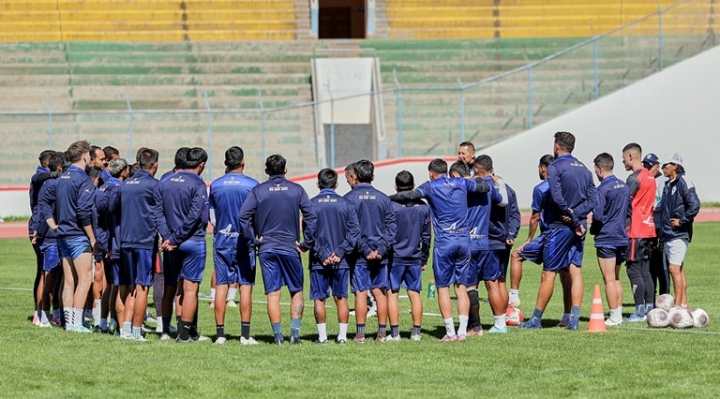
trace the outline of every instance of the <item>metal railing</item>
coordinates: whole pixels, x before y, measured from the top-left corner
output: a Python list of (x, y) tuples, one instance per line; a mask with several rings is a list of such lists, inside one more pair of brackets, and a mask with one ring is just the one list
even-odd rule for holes
[[(581, 41), (556, 53), (533, 61), (523, 53), (524, 65), (467, 84), (457, 77), (457, 85), (429, 86), (401, 82), (394, 70), (381, 91), (358, 96), (383, 95), (387, 141), (378, 159), (422, 155), (448, 155), (454, 152), (459, 141), (471, 140), (480, 148), (532, 127), (711, 47), (715, 45), (713, 10), (709, 1), (684, 0), (632, 22)], [(64, 148), (71, 140), (86, 139), (105, 145), (114, 145), (129, 155), (139, 146), (153, 147), (161, 152), (161, 168), (171, 168), (174, 151), (182, 145), (206, 147), (211, 157), (205, 179), (214, 179), (223, 173), (223, 149), (236, 143), (246, 148), (248, 172), (262, 177), (264, 159), (268, 154), (279, 152), (287, 156), (292, 174), (311, 173), (324, 166), (335, 167), (336, 151), (341, 151), (343, 143), (333, 140), (329, 149), (333, 165), (318, 165), (314, 134), (310, 130), (318, 101), (282, 106), (266, 106), (260, 90), (256, 108), (220, 109), (212, 107), (208, 92), (201, 93), (205, 106), (195, 109), (151, 110), (134, 109), (130, 93), (125, 96), (127, 108), (122, 110), (54, 111), (48, 94), (44, 111), (0, 112), (0, 123), (21, 126), (21, 133), (29, 138), (15, 137), (10, 139), (25, 145), (19, 153), (12, 145), (0, 149), (0, 158), (17, 158), (17, 170), (4, 168), (0, 174), (0, 185), (24, 184), (37, 153), (46, 148)], [(682, 28), (663, 22), (666, 18)], [(329, 99), (340, 102), (347, 97)], [(46, 140), (39, 139), (46, 131)]]

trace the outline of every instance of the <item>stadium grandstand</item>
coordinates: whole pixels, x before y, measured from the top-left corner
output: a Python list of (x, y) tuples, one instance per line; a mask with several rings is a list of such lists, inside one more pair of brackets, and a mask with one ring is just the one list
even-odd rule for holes
[[(261, 159), (275, 151), (285, 154), (291, 174), (311, 173), (326, 165), (340, 167), (318, 156), (330, 143), (319, 144), (314, 99), (312, 58), (371, 57), (378, 59), (379, 84), (375, 91), (383, 110), (382, 132), (374, 132), (373, 140), (381, 134), (386, 140), (372, 153), (375, 160), (405, 156), (453, 154), (460, 139), (470, 139), (482, 147), (532, 127), (715, 45), (719, 25), (713, 0), (481, 0), (17, 0), (0, 2), (0, 116), (6, 145), (0, 150), (0, 186), (24, 186), (40, 152), (47, 147), (62, 148), (77, 138), (116, 147), (127, 155), (142, 145), (159, 149), (163, 166), (169, 168), (174, 150), (183, 145), (206, 147), (211, 154), (208, 181), (222, 174), (222, 159), (211, 153), (238, 144), (248, 152), (248, 173), (262, 175)], [(334, 142), (340, 153), (344, 142)]]

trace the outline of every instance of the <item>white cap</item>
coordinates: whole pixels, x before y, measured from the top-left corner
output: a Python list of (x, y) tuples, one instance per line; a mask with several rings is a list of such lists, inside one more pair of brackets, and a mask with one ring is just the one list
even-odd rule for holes
[(663, 165), (671, 163), (678, 165), (683, 165), (683, 159), (679, 154), (675, 153), (671, 154), (673, 155), (667, 155), (663, 158), (662, 165)]

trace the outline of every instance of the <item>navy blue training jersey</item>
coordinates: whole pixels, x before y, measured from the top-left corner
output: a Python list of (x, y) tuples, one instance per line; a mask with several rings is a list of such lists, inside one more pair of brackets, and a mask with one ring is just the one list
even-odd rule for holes
[(41, 166), (37, 166), (36, 173), (32, 176), (29, 191), (29, 201), (31, 212), (31, 217), (28, 223), (28, 231), (30, 236), (37, 230), (37, 226), (40, 221), (40, 213), (38, 208), (39, 192), (42, 186), (39, 181), (40, 176), (50, 172), (49, 170)]
[(205, 240), (209, 213), (207, 188), (202, 178), (194, 172), (187, 170), (180, 170), (160, 183), (162, 196), (162, 208), (169, 233), (169, 235), (162, 238), (169, 240), (172, 245), (178, 245), (189, 240)]
[(151, 173), (145, 170), (139, 170), (131, 177), (122, 183), (120, 193), (121, 216), (120, 243), (122, 248), (148, 249), (152, 250), (156, 241), (157, 233), (164, 237), (169, 234), (162, 210), (162, 199), (160, 183)]
[(401, 203), (393, 202), (392, 205), (396, 216), (397, 224), (397, 231), (392, 249), (392, 262), (404, 264), (417, 264), (426, 265), (429, 257), (429, 252), (431, 236), (431, 228), (430, 209), (428, 205), (421, 200), (414, 200)]
[(548, 225), (546, 213), (549, 207), (553, 205), (551, 196), (549, 190), (549, 184), (547, 179), (542, 181), (533, 188), (532, 201), (531, 208), (533, 212), (540, 213), (539, 228), (541, 232), (545, 231), (547, 229)]
[(240, 233), (239, 217), (241, 208), (243, 204), (253, 188), (259, 184), (256, 180), (241, 173), (227, 173), (212, 182), (210, 187), (209, 196), (209, 207), (214, 210), (215, 218), (215, 226), (213, 238), (214, 247), (219, 248), (237, 248), (239, 243), (244, 247), (246, 243), (245, 239), (239, 239)]
[(495, 184), (491, 176), (487, 176), (483, 180), (489, 185), (490, 191), (483, 193), (470, 192), (467, 199), (468, 207), (468, 221), (470, 228), (471, 247), (474, 249), (485, 250), (489, 249), (489, 238), (490, 216), (492, 205), (502, 203), (504, 198), (499, 191), (495, 189)]
[(360, 229), (357, 215), (354, 205), (331, 189), (322, 189), (318, 195), (310, 200), (317, 217), (317, 224), (314, 244), (310, 254), (310, 270), (322, 270), (324, 261), (334, 253), (342, 260), (335, 267), (342, 269), (350, 268), (345, 256), (353, 252), (360, 235)]
[(288, 181), (284, 175), (273, 175), (266, 181), (254, 187), (241, 208), (239, 219), (240, 226), (243, 236), (247, 240), (249, 248), (257, 247), (260, 254), (268, 252), (279, 252), (285, 254), (297, 254), (296, 242), (300, 242), (300, 215), (301, 211), (305, 223), (304, 236), (304, 241), (300, 246), (305, 249), (312, 248), (313, 244), (316, 226), (316, 216), (305, 190), (298, 184)]
[(56, 233), (50, 229), (46, 221), (47, 219), (56, 217), (55, 213), (56, 191), (56, 179), (50, 179), (45, 181), (38, 191), (37, 195), (36, 218), (37, 221), (32, 229), (37, 232), (37, 243), (40, 244), (46, 239), (56, 239)]
[(86, 236), (83, 226), (92, 226), (93, 212), (95, 189), (93, 182), (84, 170), (75, 165), (71, 165), (57, 180), (56, 185), (56, 222), (58, 226), (57, 233), (57, 238), (62, 239), (79, 236)]
[(372, 252), (376, 250), (385, 259), (391, 246), (394, 242), (397, 229), (396, 219), (392, 204), (388, 196), (376, 189), (370, 183), (359, 183), (343, 197), (353, 204), (356, 210), (360, 226), (360, 236), (357, 247), (359, 254), (366, 258)]
[(570, 154), (563, 154), (555, 159), (548, 167), (548, 180), (550, 192), (554, 205), (547, 213), (547, 221), (550, 226), (563, 226), (562, 216), (571, 216), (573, 228), (586, 221), (588, 215), (596, 205), (597, 197), (596, 190), (591, 173), (584, 164)]
[(628, 206), (630, 199), (629, 188), (624, 182), (612, 174), (601, 181), (597, 191), (598, 202), (593, 211), (592, 222), (590, 232), (595, 235), (595, 247), (616, 247), (627, 245), (628, 239), (628, 232), (626, 226), (626, 220), (628, 216)]
[(95, 206), (99, 215), (98, 226), (108, 232), (108, 248), (111, 258), (119, 258), (120, 254), (120, 232), (121, 216), (120, 193), (122, 186), (122, 180), (112, 177), (99, 188), (96, 194)]
[(509, 185), (505, 185), (508, 200), (506, 206), (500, 206), (497, 204), (492, 204), (489, 220), (490, 223), (488, 232), (489, 238), (489, 249), (494, 250), (506, 249), (507, 245), (507, 240), (516, 240), (521, 224), (521, 216), (518, 205), (516, 193)]

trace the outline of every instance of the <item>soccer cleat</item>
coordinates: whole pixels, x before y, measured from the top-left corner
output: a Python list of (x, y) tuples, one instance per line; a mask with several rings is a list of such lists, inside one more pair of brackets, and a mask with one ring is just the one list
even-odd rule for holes
[(440, 342), (450, 342), (457, 341), (457, 336), (455, 335), (449, 336), (451, 335), (445, 335), (444, 337), (440, 339)]
[(109, 333), (109, 328), (104, 330), (99, 326), (94, 326), (93, 328), (93, 332), (96, 333), (101, 334), (105, 334)]
[(319, 340), (315, 340), (314, 343), (320, 345), (324, 345), (328, 343), (328, 341), (326, 340), (321, 341), (318, 339)]
[(60, 318), (56, 318), (54, 315), (51, 320), (51, 323), (55, 326), (60, 327), (62, 324), (62, 320)]
[(610, 318), (609, 318), (605, 320), (605, 325), (608, 326), (617, 326), (622, 324), (622, 319), (615, 321)]
[(163, 328), (162, 323), (158, 323), (156, 326), (155, 331), (155, 333), (160, 334), (162, 334), (163, 330)]
[(189, 337), (186, 339), (182, 339), (178, 336), (176, 339), (176, 342), (179, 343), (192, 343), (197, 342), (190, 337)]
[(568, 324), (566, 328), (566, 329), (571, 330), (578, 330), (579, 323), (579, 319), (576, 317), (570, 317)]
[(365, 343), (365, 334), (363, 333), (357, 333), (353, 339), (353, 342), (361, 344)]
[(411, 335), (410, 338), (411, 341), (421, 341), (421, 335), (417, 334), (413, 334), (415, 335)]
[(385, 342), (396, 342), (401, 341), (401, 337), (399, 334), (396, 336), (391, 336), (393, 335), (388, 336), (385, 338)]
[(163, 341), (167, 341), (171, 340), (171, 336), (168, 334), (163, 333), (160, 337), (160, 340)]
[(291, 336), (290, 339), (290, 343), (291, 345), (295, 345), (302, 344), (302, 340), (298, 337)]
[(529, 320), (519, 325), (517, 328), (522, 329), (541, 329), (541, 325), (540, 320), (534, 317)]
[(336, 344), (340, 344), (342, 345), (346, 344), (346, 340), (344, 339), (338, 339), (337, 341), (336, 339)]
[(85, 311), (84, 309), (83, 316), (84, 320), (87, 321), (93, 320), (93, 317), (92, 310), (86, 309)]
[(232, 300), (226, 302), (226, 307), (231, 308), (236, 308), (239, 306)]
[(37, 326), (38, 325), (40, 324), (40, 319), (37, 314), (35, 314), (33, 315), (32, 324)]
[(241, 337), (240, 340), (240, 344), (243, 345), (256, 345), (259, 343), (252, 337), (247, 338)]
[(457, 336), (457, 340), (460, 341), (465, 341), (467, 339), (467, 335), (462, 334), (458, 334)]
[(625, 322), (632, 323), (645, 322), (646, 320), (646, 316), (644, 315), (640, 316), (635, 313), (634, 313), (631, 315), (626, 319), (625, 318)]
[(378, 332), (377, 336), (376, 337), (376, 341), (379, 342), (385, 342), (387, 337), (386, 332), (382, 331), (384, 332)]
[(139, 342), (149, 342), (144, 336), (140, 335), (139, 337), (133, 338), (134, 341)]
[(467, 336), (476, 336), (480, 337), (484, 335), (486, 333), (485, 332), (482, 327), (483, 326), (477, 326), (472, 328), (467, 331)]
[(209, 337), (201, 335), (196, 335), (198, 336), (193, 336), (190, 338), (194, 341), (200, 342), (211, 341), (211, 340)]
[(563, 316), (561, 320), (556, 327), (565, 328), (569, 325), (569, 316)]
[(147, 312), (146, 312), (145, 316), (144, 321), (152, 323), (158, 323), (158, 321), (151, 313)]
[(121, 331), (120, 336), (121, 339), (130, 340), (134, 339), (132, 333), (122, 332)]
[(508, 330), (507, 327), (498, 328), (495, 325), (488, 330), (488, 334), (507, 334)]
[(219, 337), (215, 340), (214, 344), (219, 345), (223, 345), (227, 343), (227, 341), (226, 337)]
[(283, 345), (284, 343), (284, 339), (282, 338), (278, 338), (274, 340), (274, 344), (279, 345)]
[(38, 324), (38, 327), (43, 328), (49, 328), (53, 326), (48, 322), (42, 323), (42, 322)]

